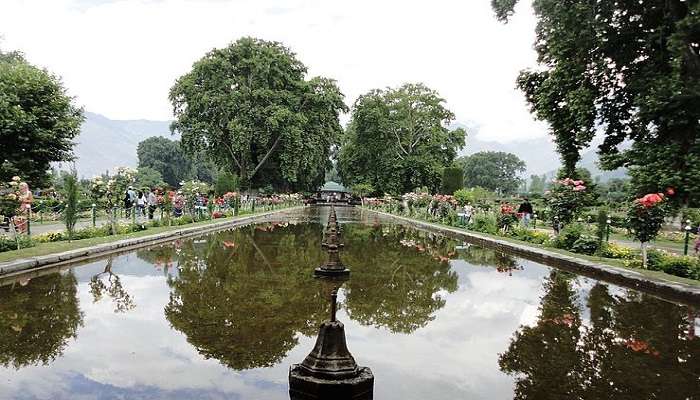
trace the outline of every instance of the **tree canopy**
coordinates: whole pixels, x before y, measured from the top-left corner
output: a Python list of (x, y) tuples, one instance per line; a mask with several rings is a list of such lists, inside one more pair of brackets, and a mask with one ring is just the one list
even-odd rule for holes
[(462, 128), (451, 130), (446, 127), (454, 118), (454, 114), (444, 106), (444, 101), (437, 92), (421, 84), (406, 84), (396, 89), (375, 89), (359, 97), (353, 106), (352, 117), (339, 153), (338, 170), (345, 184), (369, 183), (377, 190), (390, 193), (405, 193), (417, 187), (427, 186), (434, 192), (440, 188), (442, 170), (451, 164), (460, 148), (464, 146), (466, 133)]
[(179, 141), (155, 136), (157, 137), (151, 137), (139, 143), (137, 150), (139, 165), (139, 170), (143, 168), (150, 168), (160, 173), (164, 182), (173, 187), (178, 187), (181, 181), (196, 179), (210, 183), (214, 181), (214, 176), (216, 167), (206, 160), (204, 155), (197, 153), (189, 156), (181, 146)]
[(70, 161), (73, 157), (74, 138), (78, 135), (83, 118), (83, 110), (75, 105), (72, 97), (68, 96), (59, 78), (46, 71), (30, 64), (18, 53), (4, 53), (0, 50), (0, 146), (3, 150), (3, 155), (0, 161), (0, 181), (8, 181), (14, 176), (20, 176), (32, 186), (40, 186), (49, 182), (50, 178), (48, 172), (51, 162)]
[[(639, 195), (672, 187), (676, 190), (675, 202), (686, 205), (700, 197), (700, 183), (697, 178), (700, 168), (700, 45), (700, 0), (602, 1), (577, 0), (564, 2), (555, 0), (534, 0), (533, 7), (538, 18), (536, 48), (543, 70), (523, 71), (518, 79), (518, 83), (536, 115), (549, 123), (568, 175), (575, 179), (575, 167), (581, 149), (589, 145), (597, 130), (604, 134), (604, 142), (598, 147), (605, 168), (627, 167), (632, 178), (631, 188)], [(491, 0), (499, 20), (507, 21), (517, 0)], [(624, 141), (632, 141), (631, 147), (622, 151)]]
[(493, 191), (500, 190), (501, 192), (510, 194), (516, 192), (522, 181), (519, 174), (525, 171), (526, 164), (515, 155), (511, 153), (488, 151), (482, 151), (469, 156), (461, 157), (455, 162), (462, 167), (464, 171), (464, 183), (466, 187), (481, 187)]
[(239, 176), (243, 185), (264, 186), (271, 183), (283, 189), (314, 189), (322, 183), (325, 171), (330, 165), (331, 148), (339, 143), (342, 130), (339, 121), (339, 113), (346, 110), (342, 94), (334, 81), (323, 77), (305, 78), (306, 68), (289, 49), (278, 43), (252, 38), (243, 38), (225, 48), (213, 50), (194, 64), (192, 70), (178, 79), (169, 93), (176, 119), (170, 128), (182, 134), (182, 145), (189, 151), (202, 150), (220, 167)]

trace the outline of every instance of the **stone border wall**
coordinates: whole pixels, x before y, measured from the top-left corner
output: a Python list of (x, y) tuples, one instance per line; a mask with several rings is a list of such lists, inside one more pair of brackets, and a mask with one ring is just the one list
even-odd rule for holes
[(571, 256), (543, 249), (498, 239), (472, 232), (421, 221), (374, 210), (363, 208), (364, 210), (378, 214), (388, 218), (400, 221), (404, 224), (418, 228), (444, 234), (454, 238), (462, 239), (470, 243), (506, 252), (549, 266), (597, 279), (657, 296), (667, 300), (696, 306), (700, 305), (700, 287), (646, 276), (634, 270), (602, 264)]
[(151, 245), (187, 237), (196, 236), (211, 232), (248, 224), (265, 220), (271, 216), (300, 208), (298, 206), (285, 209), (266, 212), (193, 227), (186, 227), (156, 234), (135, 238), (129, 238), (54, 254), (26, 258), (0, 263), (0, 279), (14, 275), (46, 268), (59, 267), (63, 265), (83, 262), (115, 253), (119, 253)]

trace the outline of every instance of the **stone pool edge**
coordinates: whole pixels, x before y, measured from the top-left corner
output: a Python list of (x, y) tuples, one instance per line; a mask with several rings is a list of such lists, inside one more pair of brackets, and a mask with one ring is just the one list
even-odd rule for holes
[(130, 238), (62, 252), (39, 256), (23, 258), (0, 263), (0, 278), (46, 268), (50, 268), (75, 262), (80, 262), (110, 254), (129, 250), (159, 243), (221, 230), (228, 228), (249, 224), (276, 214), (288, 212), (302, 207), (302, 206), (288, 208), (260, 213), (194, 227), (187, 227), (151, 235), (134, 238)]
[(597, 279), (601, 279), (608, 282), (675, 301), (696, 305), (700, 305), (700, 288), (677, 282), (673, 282), (646, 276), (633, 270), (603, 264), (534, 247), (493, 238), (468, 231), (395, 215), (380, 211), (362, 208), (363, 210), (401, 221), (409, 225), (465, 238), (471, 243), (508, 252), (553, 267), (574, 272)]

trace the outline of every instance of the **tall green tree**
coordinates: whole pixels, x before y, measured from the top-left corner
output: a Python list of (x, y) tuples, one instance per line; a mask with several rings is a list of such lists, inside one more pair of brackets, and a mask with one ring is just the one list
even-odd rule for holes
[(139, 168), (151, 168), (157, 171), (161, 174), (163, 180), (170, 186), (177, 187), (181, 181), (189, 179), (191, 174), (192, 166), (191, 158), (187, 156), (180, 146), (180, 142), (171, 140), (163, 137), (150, 137), (139, 143), (137, 148), (138, 162)]
[(346, 110), (342, 94), (334, 81), (326, 78), (316, 77), (306, 80), (306, 68), (289, 49), (279, 43), (246, 37), (222, 49), (215, 49), (194, 64), (192, 70), (178, 79), (169, 93), (176, 119), (171, 128), (181, 133), (183, 146), (190, 152), (202, 150), (221, 168), (240, 177), (242, 185), (264, 186), (273, 183), (286, 189), (315, 189), (323, 180), (325, 170), (330, 167), (331, 148), (339, 143), (342, 130), (339, 121), (339, 113)]
[(345, 184), (369, 183), (378, 191), (393, 193), (403, 193), (425, 185), (435, 192), (440, 186), (442, 169), (451, 165), (459, 149), (464, 146), (466, 133), (463, 129), (450, 130), (446, 127), (454, 118), (454, 114), (444, 106), (444, 101), (437, 92), (421, 84), (406, 84), (396, 89), (375, 89), (359, 97), (353, 107), (352, 118), (347, 130), (345, 139), (339, 153), (338, 170)]
[[(700, 0), (626, 0), (616, 1), (594, 0), (535, 0), (532, 5), (538, 18), (536, 48), (542, 69), (537, 71), (523, 71), (517, 81), (536, 115), (549, 123), (568, 176), (575, 178), (575, 165), (581, 149), (589, 144), (597, 127), (603, 131), (605, 138), (599, 150), (605, 169), (627, 167), (632, 179), (631, 189), (638, 195), (674, 187), (676, 194), (672, 200), (677, 204), (686, 205), (697, 203), (700, 196), (700, 181), (696, 178), (700, 170)], [(491, 0), (498, 19), (506, 21), (512, 13), (517, 0)], [(631, 147), (622, 151), (620, 145), (627, 140), (633, 141)]]
[(32, 186), (41, 186), (47, 184), (50, 178), (48, 171), (51, 162), (70, 161), (73, 157), (74, 138), (78, 135), (83, 118), (83, 110), (75, 105), (72, 97), (68, 96), (59, 78), (45, 70), (31, 65), (18, 53), (3, 53), (0, 49), (0, 146), (3, 154), (0, 163), (0, 181), (9, 181), (12, 176), (20, 176)]
[(526, 169), (526, 164), (515, 155), (511, 153), (488, 151), (483, 151), (472, 155), (459, 158), (456, 163), (462, 167), (464, 171), (464, 182), (466, 187), (480, 187), (494, 191), (499, 190), (504, 193), (515, 193), (523, 180), (518, 176)]

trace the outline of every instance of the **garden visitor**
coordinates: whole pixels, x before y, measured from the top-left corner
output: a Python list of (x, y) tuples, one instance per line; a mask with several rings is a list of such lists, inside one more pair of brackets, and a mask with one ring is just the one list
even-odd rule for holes
[(157, 197), (155, 193), (156, 189), (154, 188), (148, 191), (147, 199), (148, 207), (148, 220), (152, 220), (154, 216), (154, 213), (158, 204), (158, 200)]
[(464, 225), (469, 225), (470, 223), (473, 212), (473, 206), (468, 202), (463, 206), (463, 210), (462, 215), (463, 221), (462, 221)]
[(147, 199), (143, 192), (144, 191), (139, 191), (137, 197), (137, 204), (138, 214), (136, 215), (146, 216), (145, 211)]
[(126, 190), (124, 195), (123, 202), (125, 213), (126, 218), (129, 218), (131, 214), (131, 209), (133, 204), (131, 194), (130, 196), (129, 190)]
[(22, 233), (27, 233), (28, 229), (27, 221), (29, 220), (31, 211), (31, 205), (33, 201), (33, 196), (26, 182), (21, 182), (19, 185), (19, 193), (18, 198), (20, 202), (20, 206), (18, 214), (14, 217), (14, 223), (18, 231)]
[(184, 205), (185, 200), (180, 191), (178, 191), (173, 200), (173, 212), (175, 217), (178, 217), (182, 216)]
[(700, 228), (698, 228), (697, 233), (696, 239), (694, 245), (695, 254), (698, 256), (700, 256)]
[(532, 215), (533, 213), (533, 208), (527, 197), (525, 197), (519, 207), (518, 212), (518, 213), (522, 214), (522, 220), (523, 224), (526, 228), (529, 227), (529, 223)]

